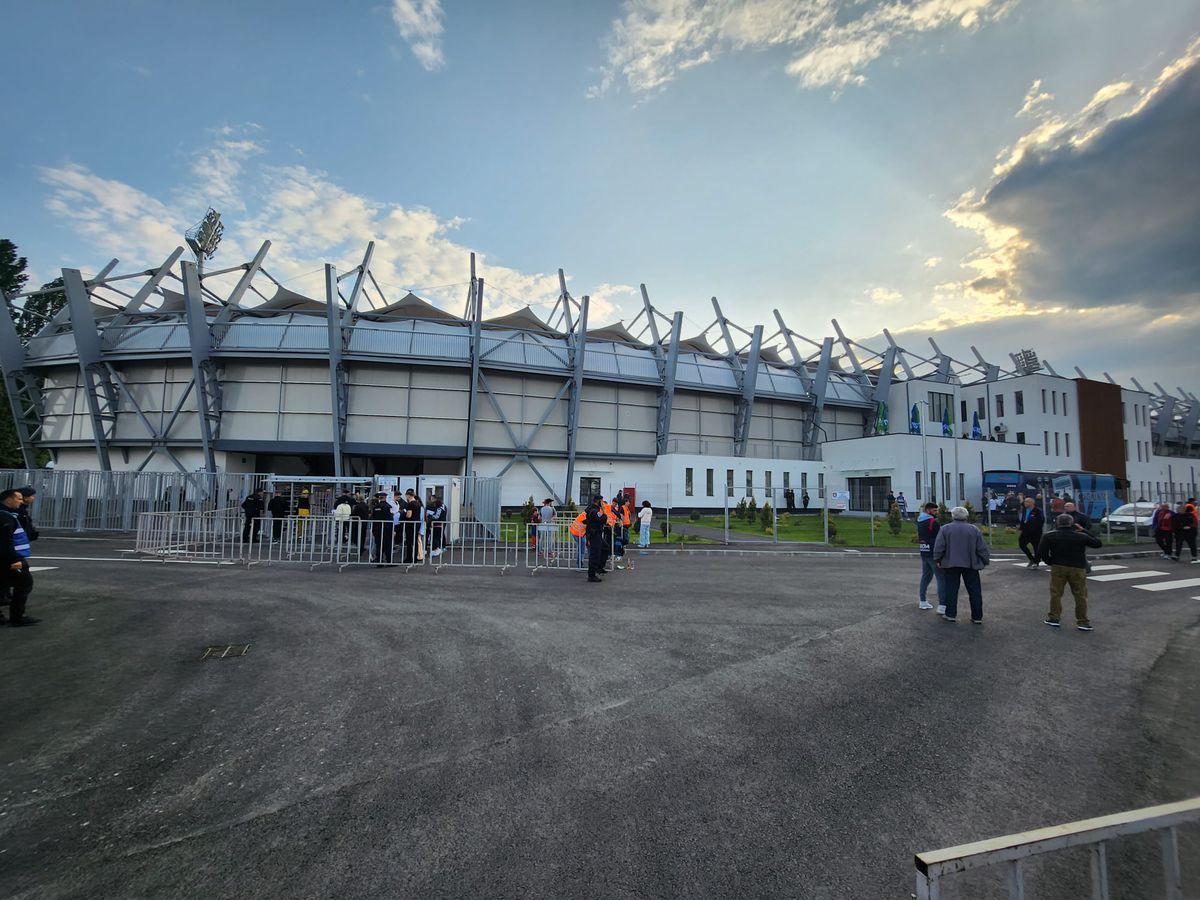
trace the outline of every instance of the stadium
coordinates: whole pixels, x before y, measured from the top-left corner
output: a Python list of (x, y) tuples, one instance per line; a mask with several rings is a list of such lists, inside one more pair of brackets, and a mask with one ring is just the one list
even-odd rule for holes
[(563, 501), (628, 488), (667, 506), (715, 509), (746, 495), (779, 502), (784, 489), (822, 499), (830, 486), (846, 509), (866, 509), (891, 489), (916, 499), (979, 500), (986, 471), (1101, 472), (1113, 475), (1122, 499), (1196, 496), (1199, 404), (1194, 394), (1060, 374), (1029, 350), (1013, 354), (1000, 365), (971, 348), (971, 362), (950, 357), (930, 338), (922, 353), (899, 345), (885, 328), (877, 349), (849, 339), (834, 320), (832, 336), (805, 337), (776, 309), (771, 324), (738, 325), (712, 300), (714, 321), (697, 335), (684, 334), (682, 313), (657, 310), (643, 285), (642, 308), (629, 324), (592, 321), (588, 296), (573, 297), (560, 270), (561, 294), (548, 317), (526, 309), (489, 318), (486, 276), (471, 257), (462, 310), (442, 309), (411, 293), (390, 298), (372, 274), (373, 244), (348, 272), (326, 264), (324, 296), (296, 294), (269, 273), (269, 242), (244, 264), (204, 272), (178, 248), (155, 269), (119, 274), (115, 260), (94, 276), (62, 269), (66, 304), (23, 345), (11, 317), (35, 292), (8, 298), (0, 322), (0, 357), (27, 467), (45, 450), (60, 471), (251, 473), (330, 480), (499, 477), (503, 505), (517, 505), (530, 495)]

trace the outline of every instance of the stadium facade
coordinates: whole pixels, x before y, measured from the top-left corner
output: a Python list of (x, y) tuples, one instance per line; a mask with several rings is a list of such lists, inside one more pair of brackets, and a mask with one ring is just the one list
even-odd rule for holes
[(204, 273), (178, 249), (157, 268), (118, 276), (115, 261), (94, 277), (63, 269), (67, 305), (22, 346), (10, 316), (23, 297), (8, 298), (0, 322), (0, 359), (28, 466), (43, 448), (65, 469), (263, 472), (301, 476), (502, 475), (504, 505), (517, 505), (530, 495), (577, 498), (630, 485), (657, 504), (712, 509), (734, 498), (787, 488), (819, 498), (825, 488), (850, 491), (855, 508), (889, 490), (953, 500), (979, 498), (984, 470), (1104, 472), (1116, 476), (1129, 499), (1196, 495), (1200, 406), (1193, 394), (1059, 374), (1027, 352), (1000, 364), (953, 359), (930, 338), (928, 352), (901, 348), (884, 329), (882, 347), (874, 350), (846, 337), (834, 320), (832, 337), (806, 338), (775, 311), (772, 325), (739, 326), (712, 299), (714, 321), (700, 335), (684, 336), (682, 313), (663, 314), (642, 288), (643, 307), (631, 323), (597, 324), (589, 318), (588, 297), (572, 297), (560, 272), (561, 295), (546, 320), (527, 309), (485, 319), (486, 285), (472, 263), (461, 316), (414, 296), (388, 299), (371, 272), (373, 245), (348, 273), (326, 265), (324, 298), (303, 297), (270, 276), (267, 242), (250, 262)]

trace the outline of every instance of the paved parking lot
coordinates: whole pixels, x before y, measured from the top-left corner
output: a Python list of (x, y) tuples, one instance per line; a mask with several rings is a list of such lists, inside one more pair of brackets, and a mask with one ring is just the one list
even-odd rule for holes
[[(1200, 794), (1200, 707), (1194, 696), (1200, 637), (1200, 568), (1154, 560), (1107, 561), (1092, 574), (1093, 634), (1044, 627), (1046, 576), (1000, 559), (985, 574), (985, 625), (949, 624), (915, 608), (916, 558), (662, 554), (593, 586), (568, 573), (326, 571), (120, 562), (113, 543), (43, 539), (32, 614), (44, 619), (36, 628), (0, 630), (0, 897), (753, 897), (880, 898), (910, 895), (913, 852)], [(1116, 896), (1151, 896), (1138, 877), (1162, 878), (1152, 840), (1112, 846)], [(1072, 855), (1030, 870), (1037, 897), (1086, 896), (1086, 857)], [(1185, 836), (1185, 885), (1200, 892), (1200, 845)], [(206, 647), (249, 644), (246, 655), (200, 661)], [(962, 896), (999, 876), (966, 879), (946, 897)]]

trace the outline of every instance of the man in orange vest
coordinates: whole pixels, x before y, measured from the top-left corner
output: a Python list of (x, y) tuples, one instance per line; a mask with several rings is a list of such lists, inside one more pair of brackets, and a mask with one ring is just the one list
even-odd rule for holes
[(586, 524), (587, 511), (585, 510), (578, 514), (572, 523), (569, 528), (570, 533), (576, 541), (577, 545), (577, 551), (576, 568), (580, 569), (584, 568), (587, 552), (586, 535)]

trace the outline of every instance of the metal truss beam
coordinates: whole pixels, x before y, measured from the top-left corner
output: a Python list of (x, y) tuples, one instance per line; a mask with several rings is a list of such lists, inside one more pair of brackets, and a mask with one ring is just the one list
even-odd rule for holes
[(474, 253), (471, 258), (472, 272), (472, 281), (468, 299), (468, 309), (471, 314), (470, 341), (470, 375), (465, 472), (468, 477), (474, 474), (474, 457), (476, 441), (476, 421), (478, 413), (478, 388), (481, 375), (480, 362), (483, 295), (485, 286), (483, 277), (476, 279), (474, 273)]
[(0, 313), (0, 362), (25, 467), (31, 469), (36, 467), (36, 443), (41, 434), (43, 401), (38, 381), (34, 375), (26, 369), (26, 355), (11, 314), (11, 307), (7, 297), (0, 294), (4, 301)]
[(784, 321), (778, 309), (774, 309), (773, 314), (778, 324), (780, 332), (793, 359), (790, 369), (797, 374), (806, 393), (811, 395), (813, 391), (813, 384), (812, 377), (807, 368), (805, 361), (794, 340), (795, 335)]
[(240, 302), (245, 293), (250, 287), (252, 282), (262, 269), (263, 262), (271, 246), (271, 241), (264, 241), (253, 259), (249, 262), (233, 269), (244, 268), (244, 273), (228, 296), (213, 322), (210, 342), (219, 345), (227, 333), (234, 314), (241, 309)]
[(335, 477), (342, 478), (344, 473), (343, 454), (342, 450), (346, 437), (348, 390), (348, 379), (343, 361), (342, 310), (339, 300), (338, 277), (334, 266), (326, 264), (325, 268), (330, 386), (331, 393), (332, 445)]
[(127, 323), (132, 316), (140, 312), (145, 303), (158, 288), (165, 277), (170, 274), (172, 268), (184, 251), (182, 247), (177, 247), (156, 270), (147, 270), (144, 274), (148, 276), (147, 280), (128, 302), (123, 311), (109, 321), (106, 327), (106, 331), (114, 331)]
[(810, 408), (808, 420), (805, 424), (802, 436), (802, 442), (809, 459), (818, 459), (819, 443), (816, 436), (819, 431), (824, 437), (823, 420), (823, 412), (826, 398), (829, 376), (832, 364), (833, 339), (828, 337), (823, 340), (818, 366), (813, 381), (813, 402)]
[(643, 283), (640, 287), (646, 317), (660, 382), (658, 410), (656, 420), (656, 454), (665, 454), (668, 449), (674, 398), (679, 346), (681, 338), (683, 313), (676, 311), (671, 321), (670, 343), (663, 347), (656, 320), (657, 312), (650, 302), (646, 287)]
[(101, 340), (91, 306), (89, 291), (78, 269), (63, 269), (62, 274), (70, 319), (98, 461), (102, 471), (111, 471), (110, 445), (115, 425), (118, 406), (116, 392), (103, 361)]
[(579, 414), (582, 390), (586, 346), (589, 296), (585, 295), (580, 301), (578, 317), (573, 331), (568, 337), (573, 374), (568, 401), (568, 440), (565, 493), (564, 498), (573, 497), (571, 490), (575, 467), (579, 425)]
[(212, 356), (212, 333), (205, 313), (201, 283), (194, 263), (183, 261), (182, 266), (186, 322), (191, 346), (193, 377), (205, 470), (210, 473), (216, 473), (214, 449), (214, 440), (219, 437), (222, 403), (220, 383)]

